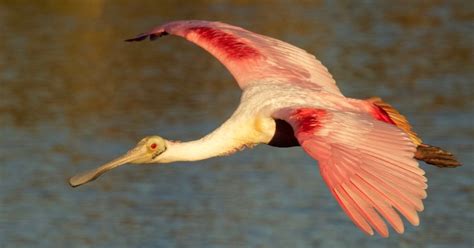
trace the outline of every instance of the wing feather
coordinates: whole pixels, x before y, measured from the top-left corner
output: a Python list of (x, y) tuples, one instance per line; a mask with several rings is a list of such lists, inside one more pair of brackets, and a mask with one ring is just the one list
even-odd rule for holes
[(390, 204), (383, 200), (385, 197), (375, 190), (374, 190), (363, 181), (360, 176), (356, 176), (351, 179), (351, 183), (363, 193), (367, 197), (370, 202), (375, 208), (392, 226), (398, 233), (404, 233), (404, 228), (403, 223), (401, 219), (394, 209), (392, 208)]
[(418, 167), (417, 161), (413, 158), (416, 148), (405, 132), (395, 126), (375, 120), (370, 114), (329, 111), (304, 108), (306, 109), (293, 109), (276, 112), (274, 117), (285, 120), (293, 127), (295, 135), (303, 149), (312, 157), (319, 161), (320, 171), (331, 192), (346, 213), (356, 225), (367, 234), (373, 234), (374, 230), (384, 237), (389, 235), (387, 225), (384, 220), (398, 233), (404, 233), (404, 226), (399, 214), (403, 215), (412, 225), (419, 225), (418, 212), (424, 209), (422, 199), (426, 198), (426, 191), (427, 185), (424, 171)]
[(370, 200), (358, 190), (359, 189), (349, 182), (342, 184), (342, 187), (345, 191), (352, 199), (354, 204), (358, 207), (360, 212), (362, 212), (364, 216), (376, 230), (379, 233), (384, 237), (388, 237), (388, 230), (387, 226), (373, 207)]
[(195, 20), (177, 21), (166, 23), (126, 41), (141, 41), (149, 37), (153, 40), (164, 35), (170, 34), (183, 37), (208, 51), (222, 63), (236, 79), (240, 87), (244, 88), (249, 84), (264, 80), (274, 79), (303, 86), (311, 85), (334, 94), (342, 95), (333, 78), (325, 66), (312, 55), (301, 49), (282, 41), (246, 30), (242, 28), (219, 22), (215, 22)]
[(340, 190), (340, 186), (338, 187), (333, 189), (332, 191), (333, 195), (336, 199), (342, 208), (346, 213), (352, 220), (356, 226), (358, 226), (361, 230), (370, 235), (373, 235), (374, 233), (371, 227), (367, 221), (362, 215), (353, 203), (349, 200), (347, 195), (344, 191)]

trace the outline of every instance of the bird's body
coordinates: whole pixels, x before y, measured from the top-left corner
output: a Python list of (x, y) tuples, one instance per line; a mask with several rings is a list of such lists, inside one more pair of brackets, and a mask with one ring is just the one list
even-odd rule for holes
[(443, 166), (455, 166), (459, 165), (452, 155), (438, 148), (423, 144), (421, 140), (412, 130), (406, 119), (391, 106), (376, 98), (365, 100), (347, 98), (340, 91), (326, 68), (313, 56), (298, 48), (284, 42), (223, 23), (202, 21), (178, 21), (165, 24), (127, 41), (140, 41), (148, 37), (152, 40), (167, 34), (181, 36), (209, 51), (227, 67), (243, 90), (240, 105), (228, 120), (213, 132), (198, 140), (187, 142), (169, 141), (157, 136), (145, 137), (136, 147), (123, 156), (94, 170), (73, 177), (70, 181), (71, 186), (77, 186), (93, 180), (103, 173), (124, 163), (168, 163), (178, 161), (193, 161), (231, 154), (244, 148), (264, 144), (280, 147), (301, 146), (308, 154), (319, 162), (320, 171), (331, 192), (343, 209), (358, 227), (366, 233), (373, 234), (373, 228), (383, 236), (388, 236), (388, 230), (384, 218), (399, 234), (404, 231), (403, 224), (396, 210), (415, 226), (419, 223), (417, 212), (424, 210), (422, 200), (426, 197), (427, 179), (415, 159), (419, 159)]
[[(283, 82), (272, 81), (267, 82), (260, 82), (256, 84), (249, 85), (243, 92), (239, 106), (230, 118), (216, 130), (203, 138), (193, 143), (171, 142), (168, 148), (178, 151), (177, 153), (164, 154), (154, 162), (158, 162), (163, 163), (181, 161), (194, 161), (222, 155), (227, 155), (247, 147), (252, 147), (259, 144), (269, 144), (274, 137), (277, 126), (275, 121), (277, 112), (279, 110), (291, 107), (299, 107), (326, 109), (337, 111), (346, 111), (362, 113), (364, 110), (348, 99), (337, 95), (325, 94), (319, 90), (311, 90)], [(294, 135), (290, 129), (291, 133), (285, 133), (288, 135)], [(186, 146), (176, 148), (174, 146)], [(287, 146), (285, 143), (281, 146)]]

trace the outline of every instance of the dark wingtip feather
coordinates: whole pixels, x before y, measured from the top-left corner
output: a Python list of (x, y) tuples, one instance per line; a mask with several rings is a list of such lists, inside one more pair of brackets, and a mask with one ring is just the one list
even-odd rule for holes
[(163, 32), (149, 33), (144, 33), (140, 34), (133, 38), (127, 39), (124, 41), (129, 42), (140, 41), (144, 40), (149, 37), (150, 40), (152, 41), (157, 39), (162, 36), (167, 35), (169, 34), (165, 31), (161, 31)]
[(127, 39), (124, 41), (128, 42), (141, 41), (145, 39), (150, 35), (146, 33), (141, 33), (143, 34), (140, 34), (133, 38)]

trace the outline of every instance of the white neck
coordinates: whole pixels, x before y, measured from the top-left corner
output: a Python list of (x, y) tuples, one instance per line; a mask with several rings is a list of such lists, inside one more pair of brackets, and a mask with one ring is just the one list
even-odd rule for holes
[(228, 121), (223, 125), (211, 133), (202, 138), (201, 139), (187, 142), (180, 142), (166, 141), (167, 150), (157, 157), (153, 162), (162, 163), (167, 163), (179, 161), (194, 161), (201, 160), (213, 157), (231, 154), (246, 146), (251, 141), (247, 141), (236, 135), (237, 134), (245, 134), (245, 130), (235, 130), (236, 125)]
[(166, 141), (167, 146), (167, 150), (162, 154), (158, 156), (156, 162), (163, 163), (167, 163), (179, 161), (195, 161), (223, 155), (230, 154), (238, 150), (242, 145), (230, 139), (229, 140), (225, 140), (217, 135), (211, 134), (198, 140), (191, 141), (187, 142), (182, 142)]
[(168, 149), (151, 162), (162, 163), (167, 163), (179, 161), (196, 161), (218, 156), (229, 155), (246, 147), (251, 147), (260, 143), (268, 143), (274, 133), (275, 124), (273, 120), (269, 118), (265, 120), (250, 118), (236, 118), (234, 116), (220, 127), (211, 133), (198, 140), (186, 142), (181, 142), (165, 141)]

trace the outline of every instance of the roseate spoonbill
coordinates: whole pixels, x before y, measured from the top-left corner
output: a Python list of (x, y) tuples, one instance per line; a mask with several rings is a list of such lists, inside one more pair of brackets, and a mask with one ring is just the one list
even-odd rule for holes
[(158, 136), (145, 137), (135, 147), (122, 156), (100, 167), (72, 177), (69, 182), (71, 186), (75, 187), (93, 180), (110, 170), (126, 163), (140, 164), (203, 160), (211, 157), (228, 155), (247, 147), (263, 144), (279, 147), (301, 146), (310, 156), (318, 161), (320, 172), (330, 191), (345, 212), (365, 234), (373, 235), (373, 228), (383, 237), (390, 235), (384, 219), (399, 233), (404, 233), (404, 226), (399, 214), (403, 215), (412, 225), (419, 225), (418, 212), (424, 209), (422, 201), (426, 196), (427, 180), (416, 159), (442, 167), (453, 167), (461, 165), (453, 155), (437, 147), (427, 145), (412, 131), (407, 119), (391, 106), (378, 98), (363, 100), (347, 98), (340, 91), (328, 70), (313, 56), (303, 50), (282, 41), (251, 32), (242, 28), (218, 22), (191, 20), (166, 23), (127, 41), (141, 41), (147, 38), (153, 40), (169, 34), (183, 37), (210, 52), (230, 71), (243, 91), (240, 104), (231, 117), (213, 132), (198, 140), (187, 142), (170, 141)]

